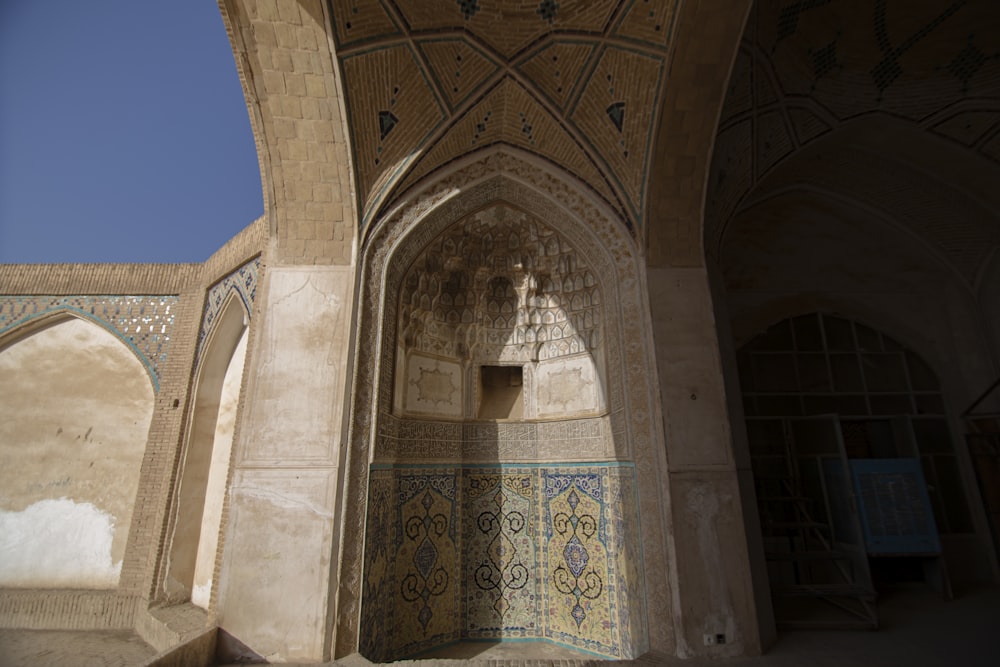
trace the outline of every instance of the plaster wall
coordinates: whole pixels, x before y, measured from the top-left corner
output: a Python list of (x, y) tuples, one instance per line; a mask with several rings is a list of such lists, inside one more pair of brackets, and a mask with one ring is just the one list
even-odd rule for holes
[(331, 564), (334, 552), (337, 475), (342, 431), (344, 386), (348, 372), (348, 346), (353, 270), (340, 267), (271, 268), (257, 294), (264, 300), (250, 363), (250, 377), (231, 485), (229, 519), (219, 585), (218, 612), (220, 627), (231, 635), (248, 643), (253, 651), (271, 661), (319, 661), (328, 656), (326, 629), (331, 608)]
[(462, 365), (456, 361), (436, 358), (414, 352), (408, 355), (400, 349), (399, 353), (406, 359), (406, 373), (401, 377), (403, 385), (397, 388), (397, 394), (403, 396), (403, 411), (412, 414), (426, 414), (446, 417), (459, 418), (463, 417), (463, 399), (465, 395)]
[[(704, 268), (648, 268), (647, 275), (653, 334), (662, 403), (669, 475), (671, 544), (674, 550), (674, 603), (678, 656), (688, 657), (707, 653), (722, 656), (761, 652), (760, 637), (753, 593), (753, 576), (766, 576), (751, 569), (741, 498), (740, 469), (749, 463), (742, 457), (736, 458), (732, 444), (715, 320), (707, 273)], [(725, 635), (725, 643), (706, 646), (705, 636)]]
[(603, 392), (596, 365), (590, 353), (569, 357), (565, 357), (539, 362), (534, 372), (535, 384), (536, 409), (538, 417), (542, 418), (595, 412), (600, 409)]
[(191, 599), (194, 604), (207, 609), (210, 601), (228, 474), (240, 391), (243, 374), (247, 343), (247, 330), (244, 330), (231, 359), (224, 378), (212, 448), (211, 460), (206, 487), (202, 522), (197, 552)]
[(145, 367), (118, 338), (96, 325), (73, 317), (20, 339), (0, 351), (0, 459), (5, 463), (0, 469), (0, 585), (18, 587), (114, 588), (118, 583), (139, 480), (139, 472), (153, 410), (153, 389)]

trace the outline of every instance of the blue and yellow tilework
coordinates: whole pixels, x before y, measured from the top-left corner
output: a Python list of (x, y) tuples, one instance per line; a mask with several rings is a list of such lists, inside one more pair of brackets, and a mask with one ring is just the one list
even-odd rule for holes
[(375, 661), (397, 660), (457, 641), (537, 640), (554, 642), (610, 658), (633, 658), (646, 650), (645, 605), (639, 578), (642, 572), (634, 471), (629, 463), (563, 465), (373, 466), (369, 482), (361, 653)]

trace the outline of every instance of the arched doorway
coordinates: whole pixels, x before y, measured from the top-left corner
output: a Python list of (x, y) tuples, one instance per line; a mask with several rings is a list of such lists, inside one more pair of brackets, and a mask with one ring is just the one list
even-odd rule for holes
[[(875, 596), (879, 584), (914, 578), (926, 579), (946, 593), (948, 581), (938, 534), (969, 535), (973, 530), (940, 384), (934, 371), (916, 352), (884, 333), (862, 323), (827, 313), (809, 313), (780, 321), (746, 343), (738, 353), (746, 425), (776, 620), (786, 628), (827, 625), (878, 627)], [(892, 474), (875, 479), (866, 472), (876, 458)], [(887, 540), (901, 541), (891, 550), (880, 545)], [(866, 487), (866, 479), (879, 486)]]
[(222, 307), (199, 358), (192, 414), (188, 427), (183, 469), (178, 490), (167, 578), (164, 584), (167, 595), (189, 600), (207, 610), (211, 599), (237, 410), (246, 354), (249, 312), (237, 292), (233, 290)]

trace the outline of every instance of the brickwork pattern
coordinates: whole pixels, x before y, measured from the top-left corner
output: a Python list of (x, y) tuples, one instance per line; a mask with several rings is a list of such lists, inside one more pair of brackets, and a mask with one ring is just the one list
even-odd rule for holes
[(145, 664), (156, 655), (155, 651), (133, 632), (126, 630), (81, 633), (50, 630), (0, 630), (0, 667), (58, 667), (64, 665), (73, 665), (93, 667), (132, 667)]
[(646, 213), (648, 222), (647, 263), (652, 266), (701, 266), (704, 260), (702, 246), (702, 220), (706, 194), (706, 175), (710, 163), (719, 114), (727, 80), (751, 0), (703, 0), (684, 4), (677, 21), (675, 49), (670, 66), (670, 74), (657, 134)]
[(176, 294), (200, 275), (203, 267), (197, 264), (0, 264), (0, 295), (66, 295), (70, 296), (140, 294)]
[(222, 0), (221, 10), (237, 59), (260, 158), (270, 232), (276, 242), (274, 261), (285, 264), (349, 264), (352, 258), (355, 218), (351, 187), (350, 158), (323, 4), (318, 0)]
[(250, 260), (261, 255), (268, 245), (269, 235), (268, 222), (266, 216), (262, 216), (242, 230), (209, 258), (200, 268), (199, 275), (210, 284), (218, 280), (218, 277), (227, 275), (236, 267), (241, 266)]
[(177, 324), (172, 342), (172, 353), (162, 368), (161, 388), (156, 397), (146, 450), (140, 470), (140, 482), (119, 583), (119, 590), (124, 593), (138, 595), (146, 599), (156, 599), (156, 582), (163, 577), (159, 572), (169, 535), (167, 519), (177, 478), (182, 434), (186, 423), (191, 382), (191, 372), (205, 289), (193, 284), (179, 295), (176, 311)]
[(677, 2), (633, 3), (617, 0), (553, 2), (360, 2), (329, 0), (331, 27), (341, 65), (363, 225), (373, 220), (423, 177), (455, 159), (498, 141), (525, 148), (575, 173), (622, 215), (630, 229), (640, 227), (651, 146)]
[(18, 589), (2, 589), (0, 593), (0, 628), (82, 630), (124, 629), (132, 626), (137, 600), (133, 597), (119, 594), (114, 591), (73, 591)]
[[(990, 36), (1000, 30), (1000, 14), (989, 0), (950, 3), (943, 0), (925, 3), (905, 14), (891, 3), (872, 3), (849, 0), (793, 5), (772, 0), (758, 0), (747, 24), (722, 111), (711, 170), (705, 216), (706, 252), (718, 257), (727, 222), (761, 192), (754, 189), (765, 183), (772, 192), (793, 185), (783, 180), (788, 175), (799, 185), (810, 171), (813, 185), (889, 212), (933, 244), (971, 284), (994, 242), (989, 214), (980, 209), (961, 216), (940, 211), (967, 197), (955, 189), (949, 193), (900, 157), (893, 163), (885, 160), (883, 153), (896, 151), (888, 145), (874, 147), (870, 137), (854, 133), (864, 120), (893, 121), (932, 151), (938, 144), (930, 139), (944, 138), (984, 175), (1000, 163), (990, 144), (1000, 133), (1000, 53)], [(816, 155), (809, 159), (801, 157), (837, 132), (836, 152), (854, 149), (854, 162), (829, 164)], [(781, 164), (804, 159), (808, 161), (782, 172)], [(929, 192), (939, 195), (938, 201), (928, 204)], [(967, 228), (956, 234), (954, 223)], [(868, 155), (856, 150), (869, 145)]]

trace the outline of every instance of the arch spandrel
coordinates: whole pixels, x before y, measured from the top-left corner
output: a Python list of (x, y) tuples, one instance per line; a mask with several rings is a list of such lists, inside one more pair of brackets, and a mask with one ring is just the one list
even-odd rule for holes
[(168, 356), (179, 298), (173, 295), (157, 296), (90, 295), (78, 296), (48, 296), (16, 295), (0, 299), (0, 346), (68, 318), (78, 318), (98, 326), (117, 338), (131, 351), (146, 370), (154, 392), (159, 390), (162, 367)]

